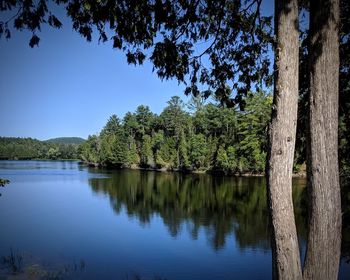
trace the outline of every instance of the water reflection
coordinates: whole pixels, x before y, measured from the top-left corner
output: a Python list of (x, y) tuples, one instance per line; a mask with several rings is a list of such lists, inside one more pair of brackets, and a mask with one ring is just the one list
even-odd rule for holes
[[(225, 247), (228, 237), (233, 235), (240, 250), (251, 249), (269, 250), (270, 246), (268, 217), (265, 190), (265, 182), (263, 178), (245, 178), (217, 177), (202, 175), (162, 174), (164, 173), (133, 171), (112, 172), (108, 178), (91, 178), (89, 183), (94, 192), (103, 193), (109, 196), (111, 206), (118, 215), (124, 208), (129, 217), (136, 217), (141, 225), (149, 224), (153, 215), (160, 215), (169, 232), (175, 238), (180, 233), (182, 228), (186, 228), (193, 239), (197, 238), (199, 231), (203, 228), (211, 247), (216, 251)], [(306, 193), (303, 181), (296, 181), (293, 190), (295, 209), (301, 241), (305, 240), (306, 235), (305, 224), (305, 213), (302, 206)]]
[[(73, 162), (44, 162), (39, 166), (34, 162), (18, 162), (18, 169), (14, 162), (0, 162), (0, 177), (10, 179), (11, 183), (4, 196), (0, 200), (0, 279), (9, 272), (8, 266), (11, 246), (19, 249), (24, 260), (20, 275), (34, 269), (39, 275), (58, 274), (69, 264), (73, 263), (72, 268), (80, 267), (79, 259), (84, 259), (87, 265), (79, 275), (68, 273), (72, 279), (101, 279), (137, 279), (137, 275), (149, 279), (156, 275), (170, 279), (232, 279), (233, 275), (238, 279), (269, 279), (271, 275), (271, 257), (268, 220), (265, 192), (265, 182), (263, 178), (247, 178), (215, 177), (207, 175), (187, 175), (126, 170), (120, 171), (105, 171), (98, 169), (90, 169)], [(301, 248), (305, 248), (307, 210), (305, 180), (294, 180), (293, 194)], [(350, 265), (346, 263), (350, 255), (350, 213), (348, 188), (343, 188), (343, 213), (344, 223), (341, 265), (339, 279), (349, 279)], [(1, 257), (5, 257), (5, 267), (1, 267)], [(28, 253), (37, 257), (28, 259)]]

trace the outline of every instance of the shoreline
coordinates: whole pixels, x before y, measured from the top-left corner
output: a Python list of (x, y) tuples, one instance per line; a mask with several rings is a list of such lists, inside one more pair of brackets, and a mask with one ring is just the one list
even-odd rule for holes
[[(150, 171), (168, 173), (173, 173), (175, 172), (185, 174), (194, 174), (196, 175), (201, 174), (218, 176), (239, 177), (265, 177), (265, 173), (263, 172), (246, 171), (242, 172), (236, 172), (220, 170), (193, 170), (165, 168), (165, 167), (161, 168), (141, 167), (136, 165), (128, 166), (105, 166), (97, 163), (85, 162), (78, 159), (42, 159), (39, 158), (35, 159), (0, 159), (0, 161), (36, 161), (34, 160), (41, 161), (77, 161), (79, 165), (84, 165), (88, 167), (99, 169), (118, 170), (126, 169), (127, 170), (133, 170)], [(300, 172), (294, 173), (292, 175), (293, 178), (306, 178), (306, 172)]]
[[(265, 172), (255, 172), (251, 171), (241, 172), (229, 172), (222, 170), (192, 170), (178, 169), (162, 168), (142, 167), (134, 165), (135, 166), (123, 166), (119, 167), (115, 166), (104, 166), (100, 164), (81, 161), (79, 161), (79, 164), (98, 169), (121, 170), (125, 169), (128, 170), (133, 170), (150, 171), (168, 173), (173, 173), (175, 172), (185, 174), (194, 174), (196, 175), (201, 174), (218, 176), (239, 177), (265, 177)], [(293, 173), (292, 178), (306, 178), (306, 172), (300, 172), (296, 173)]]
[[(179, 169), (165, 168), (141, 167), (137, 165), (127, 166), (105, 166), (97, 163), (85, 162), (78, 159), (44, 159), (38, 158), (36, 159), (0, 159), (0, 161), (36, 161), (34, 160), (41, 161), (77, 161), (79, 165), (84, 165), (88, 167), (99, 169), (120, 170), (124, 169), (129, 170), (134, 170), (149, 171), (169, 173), (173, 173), (175, 172), (185, 174), (202, 174), (218, 176), (239, 177), (265, 177), (265, 173), (263, 172), (246, 171), (242, 172), (236, 172), (221, 170), (199, 170)], [(306, 178), (306, 172), (300, 172), (294, 173), (292, 175), (293, 178)]]

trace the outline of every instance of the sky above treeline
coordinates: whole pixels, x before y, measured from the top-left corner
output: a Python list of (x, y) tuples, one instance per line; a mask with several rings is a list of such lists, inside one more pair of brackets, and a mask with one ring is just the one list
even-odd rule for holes
[(45, 26), (39, 35), (41, 39), (39, 46), (32, 49), (28, 44), (32, 33), (13, 31), (11, 40), (6, 41), (3, 37), (0, 41), (0, 59), (1, 63), (0, 72), (0, 136), (31, 137), (43, 140), (54, 137), (63, 136), (77, 136), (85, 138), (90, 134), (99, 132), (110, 116), (116, 113), (121, 119), (127, 111), (135, 111), (138, 105), (147, 105), (154, 113), (160, 113), (172, 95), (177, 95), (187, 100), (183, 94), (184, 87), (176, 81), (166, 81), (162, 82), (152, 70), (152, 66), (148, 61), (142, 66), (128, 65), (124, 54), (120, 51), (113, 50), (111, 43), (98, 44), (98, 40), (89, 43), (74, 30), (68, 17), (63, 19), (63, 29), (58, 30)]
[[(185, 87), (174, 80), (162, 82), (152, 70), (152, 65), (146, 61), (143, 66), (128, 65), (125, 56), (121, 51), (113, 50), (111, 42), (99, 44), (96, 38), (90, 44), (73, 29), (71, 21), (64, 15), (64, 11), (58, 9), (56, 13), (63, 24), (63, 28), (57, 30), (43, 25), (42, 32), (38, 34), (41, 40), (38, 47), (30, 48), (28, 44), (32, 33), (25, 31), (21, 32), (13, 30), (11, 40), (0, 39), (0, 136), (23, 137), (30, 137), (42, 140), (63, 136), (76, 136), (86, 138), (88, 135), (98, 133), (112, 114), (117, 114), (121, 119), (127, 111), (135, 111), (138, 105), (148, 105), (153, 112), (159, 113), (163, 110), (171, 96), (178, 95), (186, 102), (190, 99), (183, 94)], [(4, 20), (4, 15), (0, 13), (0, 20)]]

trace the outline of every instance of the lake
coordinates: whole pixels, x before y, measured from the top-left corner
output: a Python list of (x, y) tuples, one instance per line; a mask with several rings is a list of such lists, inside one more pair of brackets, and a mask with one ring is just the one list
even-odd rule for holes
[[(270, 242), (264, 178), (255, 177), (248, 178), (218, 177), (207, 175), (187, 175), (146, 171), (128, 170), (113, 171), (93, 169), (80, 165), (74, 161), (0, 161), (0, 178), (10, 179), (11, 183), (0, 190), (0, 252), (1, 261), (0, 279), (27, 279), (28, 275), (36, 279), (165, 279), (271, 279), (272, 271)], [(306, 237), (306, 183), (304, 179), (294, 179), (293, 196), (300, 244), (304, 256)], [(339, 279), (350, 279), (350, 240), (349, 227), (345, 227), (343, 234), (343, 245)], [(16, 278), (7, 278), (14, 271), (18, 271)]]

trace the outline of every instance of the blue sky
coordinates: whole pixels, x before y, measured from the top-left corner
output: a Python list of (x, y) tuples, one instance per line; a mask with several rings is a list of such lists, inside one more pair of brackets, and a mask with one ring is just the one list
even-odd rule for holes
[(112, 49), (111, 44), (98, 44), (97, 40), (89, 43), (72, 29), (70, 21), (66, 19), (62, 30), (45, 27), (39, 35), (41, 39), (39, 46), (32, 49), (28, 44), (32, 34), (28, 32), (12, 32), (12, 38), (7, 41), (2, 38), (0, 42), (0, 59), (1, 63), (0, 72), (0, 136), (31, 137), (44, 140), (49, 138), (61, 136), (77, 136), (85, 138), (90, 134), (98, 133), (106, 122), (110, 115), (115, 114), (122, 118), (127, 111), (134, 111), (139, 104), (148, 105), (153, 112), (160, 113), (172, 95), (178, 95), (187, 100), (183, 93), (184, 87), (175, 81), (161, 81), (152, 70), (152, 66), (149, 62), (142, 66), (137, 66), (128, 65), (124, 53)]
[[(98, 133), (112, 114), (117, 114), (121, 119), (127, 111), (135, 111), (136, 107), (141, 104), (149, 106), (153, 112), (160, 113), (172, 95), (179, 95), (185, 102), (190, 99), (183, 94), (184, 86), (178, 84), (176, 80), (162, 82), (152, 70), (152, 66), (148, 61), (142, 66), (127, 65), (125, 56), (121, 51), (113, 50), (111, 43), (99, 44), (96, 39), (90, 44), (76, 32), (72, 30), (71, 21), (59, 10), (58, 15), (63, 24), (63, 28), (59, 30), (44, 26), (40, 35), (41, 40), (39, 46), (32, 49), (28, 44), (32, 33), (13, 31), (11, 40), (0, 39), (0, 136), (29, 137), (43, 140), (55, 137), (68, 136), (77, 136), (85, 138), (90, 134)], [(265, 0), (263, 4), (263, 11), (269, 15), (273, 9), (271, 0)], [(1, 21), (4, 15), (0, 14)]]

